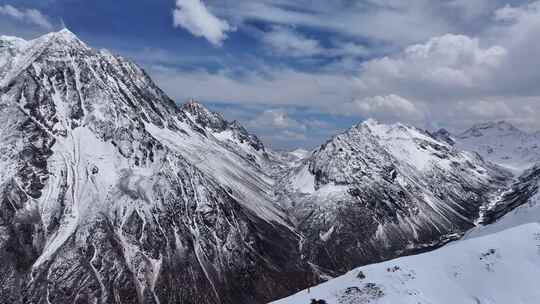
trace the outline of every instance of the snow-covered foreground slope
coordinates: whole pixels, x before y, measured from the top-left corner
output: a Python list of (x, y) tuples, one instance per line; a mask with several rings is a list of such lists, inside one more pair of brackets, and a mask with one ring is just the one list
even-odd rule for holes
[(527, 169), (540, 162), (540, 133), (528, 133), (521, 130), (506, 122), (502, 121), (500, 122), (486, 123), (475, 125), (464, 132), (451, 137), (455, 142), (456, 147), (463, 150), (477, 152), (485, 159), (505, 167), (513, 172), (518, 174)]
[(325, 300), (327, 304), (356, 304), (369, 303), (408, 304), (483, 303), (496, 304), (519, 303), (526, 304), (540, 303), (540, 290), (538, 286), (538, 276), (540, 269), (540, 165), (525, 172), (513, 185), (512, 188), (504, 193), (489, 212), (515, 207), (497, 220), (489, 224), (476, 227), (467, 232), (464, 238), (431, 252), (392, 260), (355, 269), (342, 276), (273, 303), (278, 304), (310, 304), (312, 299)]
[(540, 288), (538, 288), (538, 275), (540, 271), (540, 223), (530, 223), (481, 237), (456, 242), (428, 253), (400, 258), (382, 263), (365, 266), (353, 270), (342, 276), (273, 303), (278, 304), (310, 304), (312, 299), (324, 300), (329, 304), (361, 304), (365, 303), (394, 304), (441, 304), (472, 303), (507, 304), (511, 303), (532, 304), (540, 303)]

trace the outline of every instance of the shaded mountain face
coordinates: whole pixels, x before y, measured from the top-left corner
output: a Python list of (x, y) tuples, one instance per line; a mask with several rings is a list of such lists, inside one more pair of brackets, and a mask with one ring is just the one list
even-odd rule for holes
[[(264, 193), (267, 181), (261, 178), (251, 180), (246, 176), (257, 174), (257, 168), (225, 147), (164, 94), (139, 67), (117, 56), (89, 48), (65, 29), (29, 42), (2, 40), (0, 55), (10, 54), (1, 66), (0, 119), (2, 126), (0, 137), (0, 255), (1, 299), (10, 303), (122, 303), (260, 303), (285, 295), (306, 284), (309, 271), (299, 258), (298, 245), (299, 237), (286, 223), (285, 216), (261, 197), (258, 201), (249, 199), (251, 192)], [(175, 146), (170, 140), (192, 140), (194, 145), (206, 144), (210, 160), (219, 152), (243, 168), (236, 176), (250, 181), (253, 185), (242, 188), (221, 182), (218, 170), (212, 174), (195, 161), (195, 156)]]
[(332, 280), (272, 303), (279, 304), (308, 303), (312, 299), (323, 300), (329, 303), (446, 303), (450, 304), (457, 303), (538, 303), (540, 299), (536, 278), (540, 268), (540, 261), (538, 250), (540, 231), (540, 167), (536, 165), (514, 181), (512, 187), (500, 195), (483, 211), (482, 224), (468, 231), (464, 238), (453, 243), (428, 253), (394, 259), (386, 262), (360, 267)]
[(519, 175), (525, 170), (530, 168), (535, 164), (540, 162), (540, 133), (528, 133), (523, 131), (504, 121), (479, 124), (475, 125), (462, 133), (451, 137), (455, 140), (456, 147), (463, 150), (473, 151), (479, 153), (484, 159), (498, 164), (506, 168)]
[(280, 304), (316, 303), (313, 298), (319, 303), (358, 304), (376, 303), (381, 304), (428, 304), (432, 303), (443, 304), (466, 303), (512, 303), (535, 304), (540, 300), (537, 278), (540, 268), (540, 259), (538, 255), (538, 247), (540, 232), (540, 223), (534, 222), (472, 239), (460, 240), (431, 252), (399, 258), (381, 263), (360, 267), (327, 282), (271, 303)]
[[(435, 247), (455, 238), (484, 218), (501, 216), (493, 201), (510, 181), (508, 173), (472, 154), (461, 151), (424, 131), (405, 125), (386, 126), (370, 120), (336, 136), (310, 154), (305, 151), (278, 153), (264, 147), (261, 141), (236, 122), (230, 122), (193, 101), (179, 107), (162, 92), (139, 66), (109, 52), (92, 50), (66, 29), (31, 41), (5, 37), (0, 38), (0, 298), (9, 303), (108, 303), (266, 303), (360, 265)], [(502, 210), (512, 210), (516, 204), (508, 203)]]
[(510, 178), (510, 174), (496, 166), (485, 162), (475, 154), (460, 151), (445, 142), (439, 141), (425, 131), (401, 124), (385, 125), (369, 120), (333, 138), (314, 152), (312, 156), (286, 178), (282, 183), (289, 201), (286, 207), (295, 218), (298, 227), (307, 238), (305, 253), (316, 264), (326, 268), (344, 271), (356, 265), (361, 265), (438, 246), (458, 237), (465, 231), (474, 226), (479, 217), (480, 208), (495, 198), (499, 190), (505, 188)]

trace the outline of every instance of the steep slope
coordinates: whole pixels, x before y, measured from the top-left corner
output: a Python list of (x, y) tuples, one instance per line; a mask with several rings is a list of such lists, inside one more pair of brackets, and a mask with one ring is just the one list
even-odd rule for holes
[(493, 233), (524, 224), (531, 223), (540, 223), (540, 165), (537, 165), (528, 170), (515, 181), (510, 189), (504, 192), (495, 200), (482, 211), (480, 226), (476, 227), (467, 233), (465, 237), (470, 238)]
[(540, 256), (538, 248), (540, 244), (540, 224), (532, 223), (473, 239), (456, 242), (431, 252), (414, 256), (406, 257), (358, 268), (342, 276), (284, 299), (272, 303), (275, 304), (310, 304), (312, 299), (323, 300), (328, 304), (365, 304), (369, 303), (388, 304), (430, 304), (481, 303), (502, 304), (513, 303), (534, 304), (540, 301), (537, 277), (540, 272)]
[[(263, 198), (253, 199), (248, 195), (259, 192), (258, 188), (271, 186), (258, 176), (250, 187), (231, 187), (239, 182), (228, 177), (246, 178), (247, 174), (256, 174), (250, 165), (243, 171), (222, 173), (231, 167), (213, 167), (205, 162), (196, 162), (198, 155), (188, 149), (201, 144), (209, 135), (163, 93), (138, 66), (104, 51), (98, 52), (88, 47), (66, 29), (28, 42), (3, 38), (0, 47), (2, 76), (0, 90), (0, 168), (0, 298), (7, 303), (137, 303), (259, 303), (273, 299), (305, 285), (310, 272), (301, 260), (297, 245), (300, 237), (285, 224), (284, 214)], [(238, 167), (250, 162), (222, 147), (218, 141), (206, 140), (213, 143), (208, 152), (214, 162), (222, 151), (227, 162), (236, 162)]]
[(482, 207), (498, 197), (498, 193), (504, 190), (510, 180), (509, 173), (484, 161), (472, 153), (462, 152), (443, 142), (438, 141), (425, 131), (400, 124), (385, 125), (369, 120), (333, 138), (314, 152), (311, 157), (298, 167), (282, 181), (284, 207), (294, 216), (297, 227), (306, 236), (303, 251), (312, 263), (328, 269), (346, 271), (353, 267), (420, 251), (438, 246), (458, 237), (465, 231), (476, 225)]
[(453, 136), (457, 148), (464, 150), (477, 152), (485, 159), (497, 164), (501, 165), (519, 175), (525, 170), (540, 162), (540, 135), (537, 133), (528, 133), (523, 131), (504, 121), (500, 121), (475, 125), (463, 133)]
[(193, 121), (210, 133), (217, 139), (242, 156), (250, 161), (257, 166), (262, 167), (268, 164), (268, 157), (264, 145), (258, 137), (250, 133), (237, 121), (230, 122), (224, 119), (222, 115), (218, 113), (212, 112), (207, 109), (199, 103), (193, 100), (188, 101), (181, 108)]
[(324, 300), (329, 304), (393, 303), (391, 304), (420, 303), (539, 303), (540, 293), (537, 287), (537, 276), (540, 271), (540, 184), (540, 168), (536, 166), (523, 174), (491, 207), (498, 214), (505, 208), (507, 213), (497, 220), (474, 228), (468, 232), (463, 239), (450, 244), (429, 253), (392, 260), (387, 262), (358, 268), (344, 275), (274, 303), (279, 304), (297, 304), (310, 303), (311, 299)]

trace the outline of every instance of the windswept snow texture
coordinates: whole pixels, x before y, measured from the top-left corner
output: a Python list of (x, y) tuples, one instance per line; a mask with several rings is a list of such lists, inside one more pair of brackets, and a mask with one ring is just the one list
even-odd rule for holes
[(475, 125), (466, 131), (458, 135), (452, 136), (457, 148), (464, 150), (477, 152), (487, 160), (505, 167), (515, 173), (520, 174), (525, 170), (540, 162), (540, 133), (528, 133), (521, 130), (506, 122), (502, 121), (493, 123), (486, 123)]
[(492, 234), (473, 239), (460, 241), (431, 252), (397, 259), (354, 269), (346, 274), (315, 287), (300, 292), (290, 297), (272, 303), (275, 304), (309, 304), (312, 299), (325, 300), (327, 304), (362, 304), (366, 303), (389, 304), (440, 304), (475, 303), (506, 304), (510, 303), (535, 304), (540, 302), (540, 290), (538, 286), (538, 275), (540, 271), (540, 223), (530, 223)]

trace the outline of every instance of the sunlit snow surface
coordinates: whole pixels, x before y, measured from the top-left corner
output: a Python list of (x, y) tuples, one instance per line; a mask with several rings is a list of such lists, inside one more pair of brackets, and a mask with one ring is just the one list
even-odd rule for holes
[(329, 304), (361, 304), (365, 303), (394, 304), (441, 304), (472, 303), (507, 304), (512, 303), (535, 304), (540, 302), (540, 288), (538, 288), (538, 275), (540, 271), (540, 223), (530, 223), (496, 233), (469, 240), (459, 241), (435, 251), (419, 255), (406, 257), (358, 268), (342, 276), (284, 299), (274, 302), (274, 304), (309, 304), (311, 299), (323, 299)]

